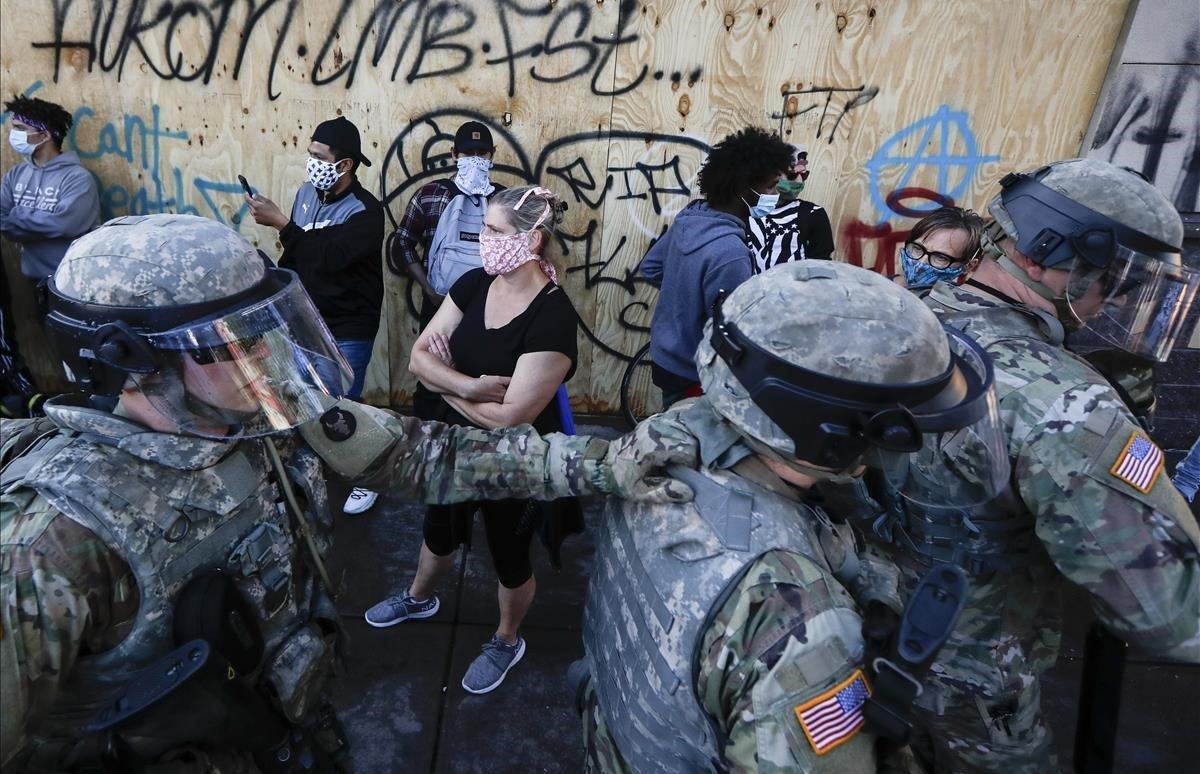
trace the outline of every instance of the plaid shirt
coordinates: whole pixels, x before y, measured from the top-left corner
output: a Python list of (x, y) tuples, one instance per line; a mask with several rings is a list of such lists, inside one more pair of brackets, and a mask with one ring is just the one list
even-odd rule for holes
[[(395, 232), (395, 238), (400, 253), (405, 263), (425, 263), (430, 245), (440, 218), (452, 199), (452, 187), (448, 185), (449, 180), (437, 180), (423, 186), (413, 195)], [(424, 257), (416, 251), (419, 244)]]

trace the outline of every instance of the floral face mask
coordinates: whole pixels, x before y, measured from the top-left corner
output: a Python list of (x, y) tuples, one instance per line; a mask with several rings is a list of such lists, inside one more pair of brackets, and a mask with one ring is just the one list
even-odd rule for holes
[[(551, 213), (551, 204), (547, 201), (545, 210), (531, 229), (508, 235), (493, 236), (484, 231), (479, 234), (480, 252), (483, 269), (491, 276), (506, 274), (531, 261), (538, 261), (540, 268), (553, 283), (557, 284), (557, 274), (552, 264), (533, 253), (530, 246), (532, 235)], [(550, 196), (548, 189), (534, 188), (527, 192), (518, 202), (514, 209), (519, 209), (533, 192)]]

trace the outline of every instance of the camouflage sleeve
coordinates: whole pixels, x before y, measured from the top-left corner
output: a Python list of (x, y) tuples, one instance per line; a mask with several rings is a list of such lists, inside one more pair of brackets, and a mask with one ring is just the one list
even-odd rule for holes
[(1014, 436), (1014, 477), (1021, 497), (1036, 517), (1036, 532), (1053, 562), (1067, 578), (1091, 592), (1098, 617), (1118, 636), (1149, 651), (1189, 660), (1200, 659), (1200, 531), (1183, 498), (1165, 476), (1163, 455), (1107, 386), (1088, 382), (1063, 391), (1045, 407), (1032, 400), (1019, 409)]
[[(116, 596), (109, 592), (128, 578), (128, 568), (97, 537), (74, 522), (54, 512), (44, 501), (6, 495), (3, 517), (3, 544), (0, 549), (0, 685), (4, 692), (4, 709), (0, 723), (0, 761), (7, 762), (24, 745), (25, 729), (31, 721), (45, 714), (52, 706), (62, 681), (69, 675), (80, 649), (101, 650), (115, 644), (123, 627), (103, 627), (102, 622), (131, 615), (137, 610), (136, 593), (130, 588), (129, 599), (109, 605), (102, 601)], [(42, 505), (34, 510), (21, 510), (31, 503)], [(37, 535), (32, 541), (20, 540), (21, 535)]]
[(647, 477), (670, 464), (695, 464), (696, 443), (684, 429), (673, 424), (645, 423), (632, 433), (611, 443), (602, 439), (553, 433), (542, 437), (529, 425), (492, 430), (417, 420), (349, 401), (338, 401), (320, 419), (299, 428), (306, 441), (335, 472), (363, 486), (377, 488), (398, 487), (412, 498), (436, 504), (483, 499), (526, 498), (545, 500), (592, 494), (610, 494), (649, 501), (687, 501), (692, 492), (675, 479)]
[[(724, 744), (724, 754), (732, 770), (769, 772), (858, 772), (875, 770), (874, 741), (851, 716), (865, 695), (854, 690), (866, 687), (859, 668), (862, 654), (861, 620), (848, 593), (805, 556), (776, 549), (760, 557), (741, 580), (702, 637), (697, 693), (706, 711), (715, 720)], [(830, 713), (849, 713), (835, 721)], [(832, 699), (828, 713), (824, 705)]]

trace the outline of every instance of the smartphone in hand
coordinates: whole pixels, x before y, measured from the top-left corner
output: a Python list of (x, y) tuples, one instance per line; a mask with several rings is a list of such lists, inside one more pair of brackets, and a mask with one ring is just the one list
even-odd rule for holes
[(253, 198), (254, 194), (253, 191), (244, 176), (239, 174), (237, 177), (246, 195)]

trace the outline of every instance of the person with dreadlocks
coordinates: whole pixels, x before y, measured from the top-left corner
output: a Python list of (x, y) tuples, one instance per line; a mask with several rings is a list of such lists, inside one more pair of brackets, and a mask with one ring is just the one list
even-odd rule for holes
[(651, 321), (652, 382), (662, 390), (664, 410), (682, 398), (700, 395), (700, 380), (693, 358), (711, 309), (720, 290), (731, 291), (753, 275), (753, 261), (746, 237), (748, 218), (772, 211), (780, 199), (775, 186), (791, 165), (793, 149), (776, 135), (756, 127), (747, 127), (722, 139), (712, 150), (698, 176), (699, 188), (705, 199), (690, 203), (676, 218), (668, 230), (652, 246), (641, 262), (640, 273), (661, 292)]
[(35, 281), (43, 280), (54, 272), (71, 242), (100, 224), (100, 211), (98, 189), (95, 180), (73, 152), (63, 152), (63, 142), (73, 123), (72, 116), (61, 106), (44, 100), (17, 95), (3, 106), (11, 113), (10, 146), (25, 159), (7, 171), (0, 185), (0, 234), (22, 246), (21, 272)]

